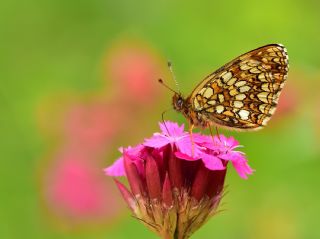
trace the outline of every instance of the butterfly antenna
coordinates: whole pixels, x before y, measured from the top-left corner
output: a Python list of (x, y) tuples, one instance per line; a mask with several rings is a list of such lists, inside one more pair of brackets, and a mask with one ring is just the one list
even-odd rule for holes
[(175, 75), (172, 68), (172, 64), (169, 60), (167, 64), (172, 76), (173, 81), (174, 81), (179, 92), (180, 92), (180, 90), (178, 82), (176, 79)]
[(174, 93), (179, 94), (179, 93), (174, 90), (163, 82), (164, 81), (160, 78), (159, 80), (158, 78), (158, 82), (168, 89)]

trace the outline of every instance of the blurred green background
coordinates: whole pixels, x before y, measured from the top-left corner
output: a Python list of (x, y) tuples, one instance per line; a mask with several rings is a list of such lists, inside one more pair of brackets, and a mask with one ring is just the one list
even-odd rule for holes
[[(320, 164), (320, 93), (320, 27), (320, 3), (314, 0), (224, 1), (201, 0), (197, 1), (105, 1), (101, 0), (83, 1), (4, 1), (0, 2), (0, 153), (0, 238), (154, 238), (155, 236), (130, 216), (113, 184), (102, 172), (102, 168), (111, 164), (119, 155), (117, 147), (136, 144), (159, 128), (156, 123), (161, 120), (161, 112), (171, 106), (171, 93), (158, 84), (156, 79), (163, 76), (169, 85), (174, 85), (166, 68), (166, 59), (171, 60), (182, 91), (186, 94), (206, 75), (238, 55), (265, 44), (282, 43), (287, 47), (290, 60), (289, 77), (277, 112), (267, 128), (262, 131), (250, 133), (224, 132), (237, 138), (244, 147), (250, 165), (257, 171), (247, 180), (243, 180), (230, 168), (227, 179), (228, 193), (224, 198), (222, 208), (226, 210), (213, 218), (195, 234), (192, 238), (320, 238), (319, 222), (320, 208), (319, 174)], [(166, 117), (185, 123), (183, 117), (170, 112)]]

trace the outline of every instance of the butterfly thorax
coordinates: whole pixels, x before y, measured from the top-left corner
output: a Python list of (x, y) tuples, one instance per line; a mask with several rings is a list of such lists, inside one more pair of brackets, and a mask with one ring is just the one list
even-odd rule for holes
[(199, 114), (192, 109), (192, 105), (188, 97), (186, 100), (180, 93), (175, 93), (173, 96), (172, 101), (173, 107), (176, 111), (180, 112), (186, 117), (191, 125), (197, 126), (202, 128), (206, 128), (208, 125), (208, 124), (207, 120), (204, 119), (201, 114)]

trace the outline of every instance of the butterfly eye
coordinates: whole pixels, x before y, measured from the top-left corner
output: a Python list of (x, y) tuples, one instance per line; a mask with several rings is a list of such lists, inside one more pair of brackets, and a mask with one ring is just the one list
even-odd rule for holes
[(173, 101), (174, 104), (173, 105), (175, 109), (175, 110), (180, 111), (183, 109), (184, 109), (184, 100), (181, 96), (176, 94), (175, 96), (174, 94)]

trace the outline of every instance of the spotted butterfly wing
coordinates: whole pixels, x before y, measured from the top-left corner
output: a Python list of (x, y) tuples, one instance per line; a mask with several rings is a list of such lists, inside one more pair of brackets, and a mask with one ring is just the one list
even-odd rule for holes
[(279, 44), (271, 44), (253, 50), (238, 57), (206, 77), (194, 90), (191, 94), (185, 101), (188, 108), (188, 114), (184, 113), (191, 123), (197, 126), (207, 127), (210, 124), (216, 124), (223, 127), (242, 130), (249, 130), (258, 129), (266, 125), (276, 108), (281, 91), (287, 78), (288, 68), (288, 57), (286, 48)]

